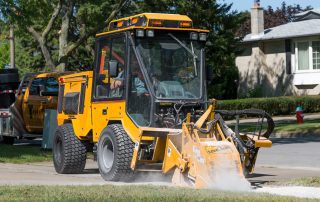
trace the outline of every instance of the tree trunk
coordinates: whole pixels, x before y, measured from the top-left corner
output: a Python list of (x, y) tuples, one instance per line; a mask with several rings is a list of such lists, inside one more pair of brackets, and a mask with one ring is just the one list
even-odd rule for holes
[(51, 54), (46, 44), (40, 43), (39, 42), (40, 46), (41, 49), (46, 62), (46, 70), (49, 71), (55, 71), (55, 65), (53, 60), (51, 56)]
[(54, 71), (55, 69), (55, 65), (48, 47), (43, 38), (33, 27), (27, 27), (27, 29), (32, 35), (38, 43), (41, 49), (43, 55), (45, 59), (46, 65), (46, 70), (50, 71)]
[(57, 68), (57, 71), (61, 71), (61, 72), (65, 71), (65, 69), (68, 59), (68, 57), (66, 53), (67, 49), (66, 50), (68, 43), (68, 34), (70, 23), (70, 19), (72, 16), (73, 11), (74, 3), (73, 1), (68, 1), (68, 4), (64, 5), (62, 9), (63, 10), (65, 11), (63, 17), (62, 16), (62, 21), (59, 39), (59, 57), (58, 62), (59, 64)]

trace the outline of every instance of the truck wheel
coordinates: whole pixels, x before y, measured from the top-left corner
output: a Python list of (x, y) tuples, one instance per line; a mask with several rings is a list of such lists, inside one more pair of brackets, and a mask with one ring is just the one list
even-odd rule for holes
[(2, 142), (5, 144), (12, 145), (14, 144), (15, 137), (7, 136), (2, 136), (3, 140)]
[(134, 144), (123, 128), (120, 124), (114, 124), (108, 126), (102, 133), (98, 141), (97, 156), (98, 165), (100, 173), (104, 180), (109, 181), (130, 181), (132, 178), (134, 173), (130, 167), (131, 162), (134, 148)]
[(81, 173), (85, 167), (86, 161), (86, 156), (87, 154), (85, 145), (77, 138), (74, 132), (73, 128), (71, 124), (64, 124), (59, 126), (56, 131), (54, 136), (53, 143), (53, 160), (55, 169), (57, 173), (64, 174), (70, 174)]

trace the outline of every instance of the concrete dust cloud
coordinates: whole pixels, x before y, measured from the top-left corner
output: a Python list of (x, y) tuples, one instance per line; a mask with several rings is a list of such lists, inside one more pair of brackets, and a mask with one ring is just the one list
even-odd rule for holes
[(232, 167), (230, 167), (230, 162), (227, 161), (223, 159), (222, 159), (217, 162), (215, 162), (215, 164), (212, 169), (210, 175), (213, 178), (209, 181), (211, 181), (210, 186), (211, 189), (215, 189), (227, 191), (246, 192), (251, 190), (251, 186), (250, 184), (244, 176), (239, 175), (239, 171), (238, 171), (236, 166)]
[(160, 185), (171, 186), (171, 175), (165, 175), (161, 172), (137, 172), (135, 176), (133, 182), (133, 183), (144, 184)]
[(232, 143), (224, 141), (217, 141), (215, 142), (209, 142), (211, 146), (215, 146), (217, 149), (215, 154), (214, 152), (214, 161), (210, 162), (211, 166), (208, 170), (206, 175), (208, 176), (207, 183), (211, 189), (215, 189), (227, 191), (251, 191), (251, 185), (244, 176), (241, 169), (240, 161), (238, 161), (238, 152)]

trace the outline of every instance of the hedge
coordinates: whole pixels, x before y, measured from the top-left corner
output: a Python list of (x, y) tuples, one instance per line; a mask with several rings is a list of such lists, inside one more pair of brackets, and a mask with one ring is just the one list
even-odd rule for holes
[(297, 106), (302, 106), (304, 113), (313, 113), (320, 112), (320, 95), (315, 96), (286, 96), (280, 97), (258, 98), (239, 99), (233, 100), (217, 100), (217, 109), (226, 110), (240, 110), (253, 108), (265, 110), (267, 112), (272, 115), (287, 115), (294, 114)]

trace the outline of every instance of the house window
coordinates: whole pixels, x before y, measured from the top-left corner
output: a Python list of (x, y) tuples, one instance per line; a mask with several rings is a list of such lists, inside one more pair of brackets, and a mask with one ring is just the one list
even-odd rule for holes
[(298, 50), (298, 70), (308, 70), (309, 68), (309, 42), (298, 42), (297, 46)]
[(309, 40), (311, 41), (298, 41), (295, 46), (296, 58), (297, 63), (296, 64), (296, 70), (299, 71), (307, 71), (320, 70), (320, 41), (313, 41)]
[(313, 41), (312, 44), (312, 53), (313, 55), (312, 54), (313, 60), (313, 69), (320, 69), (320, 41)]

